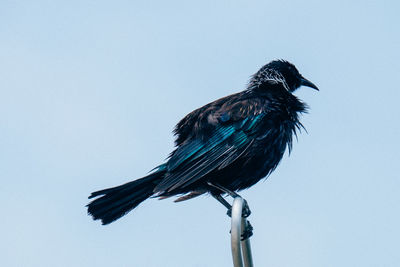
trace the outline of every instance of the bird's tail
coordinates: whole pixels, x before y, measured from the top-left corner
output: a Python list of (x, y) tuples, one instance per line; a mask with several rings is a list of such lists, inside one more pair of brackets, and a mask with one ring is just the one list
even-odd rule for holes
[(158, 171), (143, 178), (115, 187), (93, 192), (89, 197), (89, 199), (100, 196), (102, 196), (94, 200), (87, 205), (89, 214), (96, 220), (100, 219), (103, 225), (108, 224), (118, 219), (126, 214), (152, 195), (155, 187), (159, 182), (164, 174), (164, 171)]

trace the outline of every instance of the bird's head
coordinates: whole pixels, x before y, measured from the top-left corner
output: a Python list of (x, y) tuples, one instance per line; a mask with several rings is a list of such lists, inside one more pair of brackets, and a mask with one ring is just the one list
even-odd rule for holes
[(294, 65), (287, 61), (283, 60), (274, 60), (264, 66), (251, 78), (249, 86), (252, 87), (258, 87), (265, 83), (280, 83), (290, 92), (294, 92), (298, 88), (303, 85), (304, 86), (310, 87), (316, 90), (319, 90), (316, 85), (315, 85), (301, 75)]

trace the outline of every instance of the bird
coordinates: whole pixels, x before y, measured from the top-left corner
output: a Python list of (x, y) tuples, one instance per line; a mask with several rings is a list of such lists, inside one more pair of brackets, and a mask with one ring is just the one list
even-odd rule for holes
[(218, 99), (191, 112), (178, 122), (173, 131), (175, 137), (175, 147), (164, 163), (156, 167), (146, 176), (115, 187), (92, 192), (88, 199), (94, 199), (87, 205), (88, 213), (95, 220), (101, 220), (103, 225), (109, 224), (125, 215), (147, 199), (152, 198), (162, 199), (174, 196), (178, 197), (175, 202), (187, 200), (208, 193), (229, 208), (229, 204), (224, 198), (225, 194), (235, 195), (239, 191), (249, 188), (272, 173), (278, 165), (287, 149), (292, 150), (293, 137), (304, 128), (300, 121), (300, 115), (308, 111), (308, 106), (292, 93), (300, 87), (304, 86), (319, 90), (316, 85), (302, 76), (294, 65), (286, 60), (278, 59), (270, 62), (259, 69), (250, 79), (246, 87), (243, 91)]

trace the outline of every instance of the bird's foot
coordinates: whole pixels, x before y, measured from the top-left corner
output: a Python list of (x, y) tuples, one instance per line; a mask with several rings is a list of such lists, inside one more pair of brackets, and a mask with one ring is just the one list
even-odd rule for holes
[(249, 221), (246, 221), (246, 225), (241, 236), (241, 240), (243, 241), (248, 239), (249, 238), (253, 235), (253, 228)]
[(232, 217), (232, 207), (231, 207), (227, 209), (227, 213), (226, 214), (230, 217)]
[[(248, 205), (246, 200), (244, 200), (244, 205), (242, 209), (242, 217), (245, 218), (249, 217), (251, 215), (251, 211)], [(230, 217), (232, 217), (232, 207), (228, 207), (227, 209), (227, 213), (226, 214)]]
[(242, 217), (245, 218), (249, 217), (251, 215), (251, 211), (246, 200), (244, 199), (243, 198), (244, 202), (244, 205), (242, 209)]

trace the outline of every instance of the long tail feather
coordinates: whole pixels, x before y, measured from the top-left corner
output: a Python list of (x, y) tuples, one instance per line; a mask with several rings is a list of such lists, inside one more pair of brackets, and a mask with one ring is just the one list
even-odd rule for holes
[(155, 187), (161, 180), (165, 172), (159, 171), (137, 180), (115, 187), (97, 191), (92, 193), (89, 197), (89, 199), (99, 197), (88, 204), (88, 213), (96, 220), (100, 219), (103, 225), (108, 224), (118, 219), (126, 214), (136, 207), (142, 202), (151, 196)]

